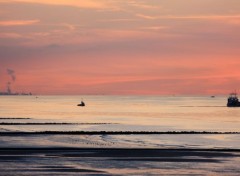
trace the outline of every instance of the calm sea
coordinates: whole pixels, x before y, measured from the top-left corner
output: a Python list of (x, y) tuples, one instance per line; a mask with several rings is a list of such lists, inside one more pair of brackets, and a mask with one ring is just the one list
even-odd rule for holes
[[(221, 132), (240, 132), (240, 108), (226, 108), (226, 101), (227, 97), (177, 97), (173, 96), (169, 97), (165, 96), (37, 96), (0, 96), (0, 122), (9, 123), (79, 123), (81, 124), (60, 125), (0, 125), (1, 132), (24, 131), (125, 131), (198, 131)], [(78, 146), (87, 146), (96, 147), (103, 145), (114, 147), (124, 146), (135, 147), (172, 147), (229, 148), (239, 148), (239, 135), (216, 135), (180, 135), (182, 140), (179, 140), (179, 135), (151, 135), (109, 136), (105, 135), (90, 137), (79, 137), (73, 136), (69, 138), (65, 136), (59, 137), (42, 137), (41, 141), (45, 141), (40, 144), (38, 139), (39, 137), (34, 138), (30, 141), (25, 138), (11, 141), (7, 139), (0, 145), (23, 146), (29, 145), (34, 146), (43, 145)], [(76, 106), (83, 99), (87, 106), (83, 107)], [(10, 119), (12, 118), (27, 118), (25, 119)], [(98, 141), (94, 144), (91, 144), (92, 141)]]
[[(104, 134), (96, 135), (62, 135), (64, 134), (52, 135), (41, 134), (35, 135), (3, 135), (12, 132), (64, 131), (159, 131), (163, 132), (170, 131), (197, 131), (220, 132), (240, 132), (240, 108), (226, 108), (226, 101), (227, 97), (186, 97), (140, 96), (41, 96), (37, 97), (33, 96), (0, 96), (0, 133), (0, 149), (2, 148), (0, 159), (0, 175), (66, 175), (93, 174), (97, 171), (101, 171), (103, 175), (162, 175), (239, 175), (239, 153), (235, 153), (207, 151), (205, 153), (200, 151), (184, 151), (185, 149), (204, 150), (236, 149), (240, 149), (240, 134), (184, 134), (138, 135), (108, 135)], [(163, 150), (159, 158), (149, 158), (148, 155), (139, 159), (126, 157), (122, 159), (122, 156), (117, 157), (95, 156), (91, 148), (108, 148), (134, 148), (133, 153), (136, 148), (141, 148), (174, 149), (169, 151), (169, 155), (165, 155)], [(55, 151), (56, 147), (81, 147), (89, 149), (88, 154), (82, 154), (92, 156), (89, 158), (80, 156), (79, 152), (70, 151), (69, 157), (65, 150), (59, 152)], [(30, 153), (26, 148), (43, 148), (53, 148), (53, 154), (47, 153), (41, 153), (40, 150)], [(7, 155), (3, 148), (17, 150), (16, 156), (10, 151)], [(76, 105), (83, 99), (86, 104), (85, 108)], [(184, 149), (180, 154), (176, 153), (175, 149)], [(25, 148), (24, 151), (18, 148)]]

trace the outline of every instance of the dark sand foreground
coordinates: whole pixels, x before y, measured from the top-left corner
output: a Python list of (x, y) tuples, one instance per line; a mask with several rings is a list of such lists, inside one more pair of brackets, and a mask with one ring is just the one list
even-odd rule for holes
[(88, 175), (120, 175), (124, 174), (131, 175), (152, 175), (156, 174), (177, 175), (222, 175), (240, 175), (240, 166), (238, 166), (240, 159), (240, 150), (216, 149), (135, 149), (131, 148), (126, 149), (102, 148), (0, 148), (0, 161), (1, 171), (0, 175), (47, 175), (51, 174), (56, 175), (77, 175), (81, 174)]

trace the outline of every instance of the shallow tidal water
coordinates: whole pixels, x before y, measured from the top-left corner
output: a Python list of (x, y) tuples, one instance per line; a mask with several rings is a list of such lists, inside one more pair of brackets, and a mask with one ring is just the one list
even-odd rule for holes
[[(21, 153), (22, 157), (6, 155), (0, 155), (0, 166), (3, 172), (1, 173), (31, 175), (37, 173), (41, 175), (53, 173), (63, 175), (67, 174), (72, 175), (81, 173), (85, 174), (120, 175), (124, 174), (133, 175), (157, 174), (186, 175), (238, 175), (240, 169), (237, 163), (239, 163), (239, 152), (230, 152), (231, 156), (222, 156), (222, 149), (240, 150), (240, 134), (190, 134), (138, 135), (44, 135), (4, 135), (13, 132), (67, 131), (155, 131), (166, 132), (170, 131), (223, 132), (240, 132), (240, 108), (226, 108), (226, 101), (227, 97), (197, 97), (155, 96), (37, 96), (0, 96), (0, 132), (5, 133), (0, 136), (0, 148), (4, 149), (49, 148), (102, 148), (117, 149), (121, 148), (134, 149), (138, 148), (143, 149), (166, 149), (171, 151), (175, 149), (193, 149), (197, 151), (202, 149), (213, 150), (220, 150), (220, 157), (209, 155), (180, 156), (177, 154), (170, 158), (176, 158), (170, 161), (168, 156), (162, 158), (162, 153), (159, 153), (157, 160), (152, 160), (151, 156), (143, 156), (138, 159), (130, 156), (106, 159), (106, 157), (95, 157), (93, 156), (86, 158), (63, 156), (68, 151), (63, 151), (53, 156), (44, 155), (37, 152), (33, 155), (28, 155)], [(78, 107), (77, 105), (83, 99), (87, 107)], [(29, 169), (25, 171), (17, 169), (25, 166), (28, 165)], [(179, 157), (183, 159), (194, 159), (186, 161), (184, 160), (175, 160)], [(216, 159), (211, 161), (209, 158)]]
[[(19, 123), (16, 125), (0, 125), (0, 131), (5, 132), (12, 132), (59, 131), (159, 131), (163, 132), (170, 131), (197, 131), (220, 132), (240, 132), (240, 108), (226, 108), (226, 97), (218, 97), (214, 98), (208, 97), (182, 97), (142, 96), (37, 96), (0, 96), (0, 123)], [(188, 135), (180, 134), (178, 135), (119, 135), (109, 136), (105, 135), (93, 136), (61, 136), (47, 136), (31, 136), (31, 140), (25, 140), (30, 137), (21, 136), (2, 138), (10, 146), (16, 146), (26, 145), (37, 146), (42, 144), (46, 145), (75, 146), (84, 146), (94, 140), (96, 144), (102, 144), (107, 146), (116, 147), (126, 146), (129, 147), (188, 147), (211, 148), (238, 148), (240, 145), (238, 134), (208, 134)], [(86, 102), (86, 107), (78, 107), (77, 105), (82, 99)], [(5, 142), (1, 142), (0, 146), (4, 146)], [(60, 123), (56, 124), (51, 125), (51, 123)], [(70, 124), (61, 124), (63, 123), (72, 123)], [(89, 147), (95, 147), (93, 144)], [(24, 125), (20, 124), (27, 123)]]

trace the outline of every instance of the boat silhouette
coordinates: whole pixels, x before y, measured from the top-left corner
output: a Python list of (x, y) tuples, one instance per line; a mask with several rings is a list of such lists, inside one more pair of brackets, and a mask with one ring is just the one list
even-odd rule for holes
[(76, 106), (83, 106), (81, 107), (85, 106), (85, 104), (82, 100), (81, 103)]
[(240, 107), (240, 103), (238, 98), (237, 93), (230, 93), (229, 97), (228, 98), (227, 107)]

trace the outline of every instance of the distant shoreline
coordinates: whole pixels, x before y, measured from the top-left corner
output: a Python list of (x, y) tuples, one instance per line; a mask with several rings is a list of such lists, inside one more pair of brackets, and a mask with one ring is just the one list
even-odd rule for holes
[(63, 123), (65, 122), (61, 123), (54, 122), (50, 123), (52, 122), (47, 123), (49, 122), (43, 123), (14, 123), (0, 122), (0, 125), (6, 126), (15, 125), (103, 125), (114, 124), (118, 124), (116, 123)]
[(7, 120), (5, 119), (13, 120), (22, 119), (20, 120), (25, 119), (33, 119), (31, 118), (0, 118), (0, 120)]

